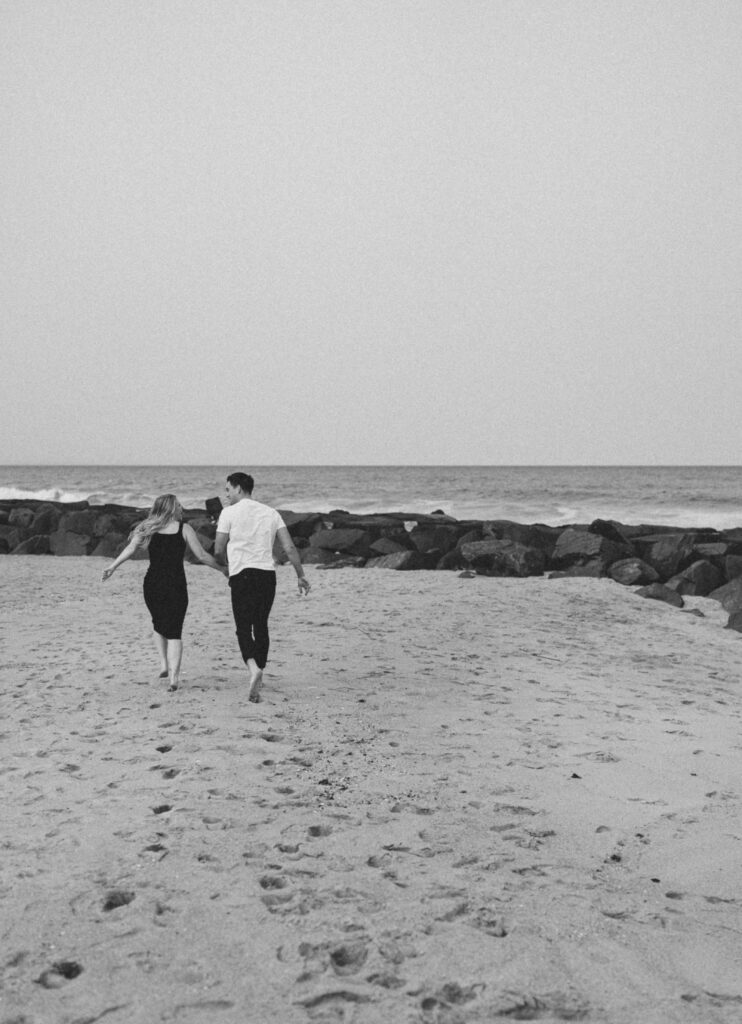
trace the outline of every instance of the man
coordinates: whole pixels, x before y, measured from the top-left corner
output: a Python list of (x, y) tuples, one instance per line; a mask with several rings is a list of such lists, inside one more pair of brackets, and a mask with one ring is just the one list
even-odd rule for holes
[(311, 586), (305, 576), (298, 552), (279, 513), (267, 505), (252, 500), (254, 481), (251, 475), (237, 471), (227, 476), (226, 495), (228, 505), (219, 516), (213, 556), (221, 563), (227, 561), (233, 613), (240, 650), (249, 674), (249, 701), (258, 702), (269, 649), (268, 619), (275, 596), (276, 582), (273, 554), (274, 543), (277, 538), (297, 574), (300, 595), (308, 592)]

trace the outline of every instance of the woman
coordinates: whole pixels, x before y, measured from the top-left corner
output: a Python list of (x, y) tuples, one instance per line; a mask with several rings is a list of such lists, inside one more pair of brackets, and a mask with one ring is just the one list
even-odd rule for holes
[(215, 558), (204, 550), (191, 526), (182, 522), (183, 509), (175, 495), (165, 494), (157, 497), (147, 518), (136, 526), (130, 535), (128, 544), (111, 565), (103, 571), (103, 581), (107, 581), (121, 564), (131, 558), (140, 547), (148, 547), (150, 563), (143, 584), (144, 599), (152, 618), (156, 645), (161, 664), (160, 678), (169, 678), (168, 692), (174, 692), (179, 688), (182, 654), (182, 628), (188, 604), (188, 594), (183, 559), (187, 547), (200, 562), (226, 574), (228, 569), (218, 563)]

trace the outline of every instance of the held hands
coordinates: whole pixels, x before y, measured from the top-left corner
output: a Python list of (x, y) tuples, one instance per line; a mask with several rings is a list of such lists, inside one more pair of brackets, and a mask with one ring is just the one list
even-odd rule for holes
[(297, 582), (300, 595), (308, 594), (309, 590), (311, 589), (310, 584), (306, 577), (303, 576), (298, 578)]

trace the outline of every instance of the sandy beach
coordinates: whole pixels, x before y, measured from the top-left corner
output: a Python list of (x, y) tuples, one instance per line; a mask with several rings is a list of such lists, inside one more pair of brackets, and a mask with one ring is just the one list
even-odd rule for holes
[(160, 681), (140, 586), (146, 563), (131, 563), (104, 586), (98, 558), (0, 558), (2, 618), (2, 1024), (151, 1024), (155, 1022), (247, 1024), (458, 1024), (512, 1020), (663, 1024), (739, 1021), (742, 1011), (742, 821), (740, 817), (742, 637), (722, 628), (728, 616), (713, 600), (689, 597), (682, 612), (603, 579), (464, 579), (448, 573), (308, 569), (313, 589), (306, 600), (297, 596), (292, 569), (281, 569), (272, 623), (273, 648), (261, 704), (248, 704), (225, 580), (205, 568), (186, 566), (190, 588), (182, 690), (169, 695)]

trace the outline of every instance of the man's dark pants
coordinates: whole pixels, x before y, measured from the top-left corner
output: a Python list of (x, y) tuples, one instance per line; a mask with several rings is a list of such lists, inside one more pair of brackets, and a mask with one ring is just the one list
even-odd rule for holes
[(235, 575), (230, 577), (231, 599), (236, 631), (243, 660), (254, 659), (260, 670), (266, 667), (269, 648), (268, 618), (273, 604), (276, 588), (276, 572), (252, 568), (248, 568)]

